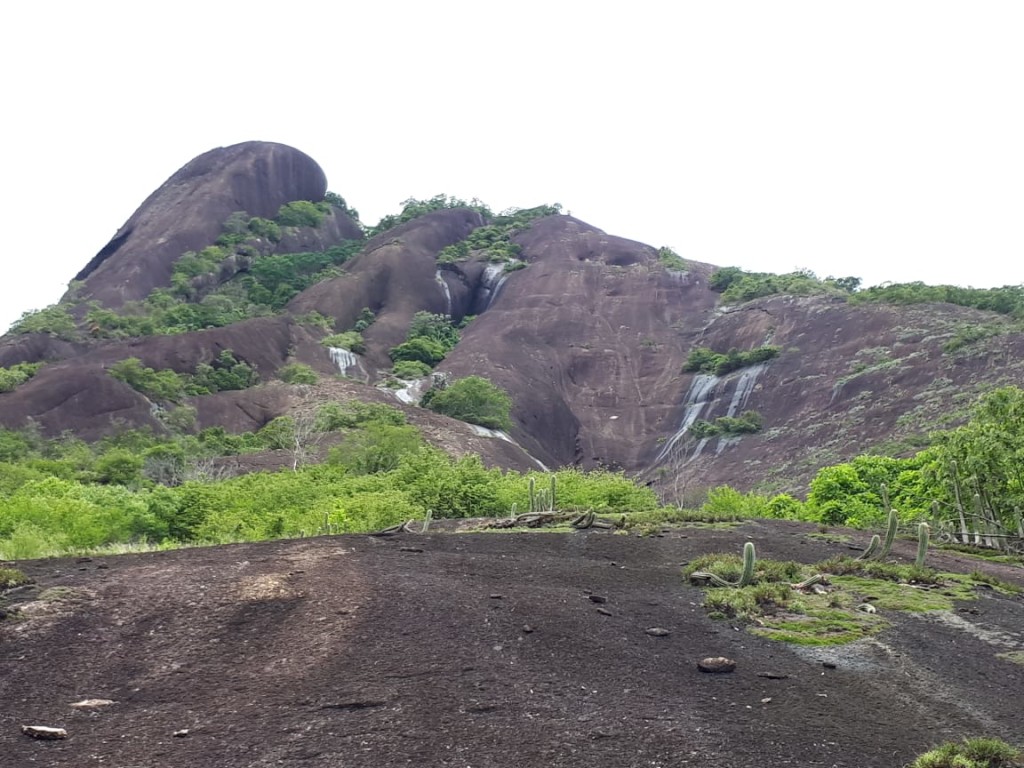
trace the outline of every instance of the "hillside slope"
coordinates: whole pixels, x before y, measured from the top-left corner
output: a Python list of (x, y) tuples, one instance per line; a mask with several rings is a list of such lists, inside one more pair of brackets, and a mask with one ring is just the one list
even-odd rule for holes
[[(774, 295), (726, 306), (710, 281), (717, 267), (697, 261), (673, 261), (651, 246), (609, 235), (568, 215), (541, 215), (509, 230), (500, 260), (463, 246), (495, 220), (477, 207), (441, 207), (381, 229), (368, 239), (348, 208), (326, 202), (324, 174), (309, 157), (282, 145), (253, 142), (204, 154), (184, 167), (144, 203), (113, 240), (78, 276), (85, 281), (64, 298), (72, 331), (9, 334), (0, 340), (0, 366), (46, 361), (33, 379), (0, 396), (0, 424), (14, 429), (34, 422), (50, 436), (69, 430), (90, 440), (127, 425), (162, 430), (161, 404), (107, 375), (111, 365), (130, 356), (155, 369), (188, 374), (228, 349), (269, 383), (284, 365), (301, 361), (325, 375), (341, 374), (352, 378), (351, 398), (399, 400), (395, 390), (379, 390), (391, 366), (390, 349), (403, 342), (416, 312), (439, 313), (464, 326), (459, 342), (436, 368), (451, 379), (479, 374), (505, 389), (513, 399), (511, 436), (532, 455), (526, 465), (605, 467), (641, 474), (673, 498), (717, 484), (799, 491), (816, 469), (878, 446), (906, 453), (931, 429), (958, 422), (970, 401), (989, 387), (1024, 382), (1024, 336), (1003, 315), (944, 304), (904, 306), (847, 302), (847, 294), (831, 289), (809, 296)], [(95, 320), (97, 308), (129, 313), (234, 307), (250, 291), (260, 263), (300, 250), (336, 259), (289, 293), (267, 294), (269, 304), (218, 327), (170, 328), (162, 335), (103, 332), (99, 322), (121, 322), (116, 312)], [(174, 271), (183, 252), (218, 243), (233, 212), (265, 218), (293, 199), (315, 202), (325, 219), (314, 225), (283, 227), (275, 240), (247, 231), (210, 273), (186, 278)], [(204, 426), (221, 425), (233, 430), (256, 430), (291, 407), (291, 401), (268, 393), (263, 384), (241, 392), (191, 397)], [(691, 353), (700, 346), (721, 353), (777, 347), (778, 356), (722, 374), (682, 371)], [(695, 423), (757, 412), (760, 432), (702, 437)], [(358, 355), (320, 343), (329, 331), (349, 331), (366, 309), (373, 314)], [(957, 352), (946, 347), (959, 333), (982, 325), (993, 330)], [(461, 257), (444, 256), (462, 246)]]
[[(410, 765), (498, 767), (708, 765), (755, 768), (771, 765), (896, 768), (939, 741), (979, 735), (1019, 738), (1019, 702), (1024, 689), (1023, 668), (997, 655), (1020, 645), (1024, 603), (986, 593), (961, 611), (890, 617), (894, 626), (872, 640), (818, 650), (775, 643), (705, 617), (699, 590), (683, 584), (678, 563), (708, 551), (734, 551), (751, 537), (764, 555), (811, 561), (846, 549), (805, 537), (809, 525), (760, 522), (729, 531), (705, 529), (644, 539), (612, 534), (429, 534), (386, 539), (346, 536), (113, 557), (20, 564), (39, 584), (11, 595), (20, 617), (0, 622), (0, 751), (7, 766), (94, 766), (374, 766)], [(67, 741), (36, 742), (20, 734), (21, 724), (66, 727)], [(719, 654), (737, 661), (734, 674), (702, 675), (695, 662)], [(975, 564), (937, 553), (933, 562), (943, 569), (971, 570)], [(74, 709), (69, 705), (92, 697), (117, 702), (101, 709)], [(985, 563), (980, 567), (1020, 583), (1020, 571)], [(664, 637), (646, 633), (653, 626), (669, 630)]]

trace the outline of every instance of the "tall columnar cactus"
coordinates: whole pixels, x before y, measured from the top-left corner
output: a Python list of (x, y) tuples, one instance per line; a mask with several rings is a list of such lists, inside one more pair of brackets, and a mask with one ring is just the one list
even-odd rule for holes
[(896, 511), (890, 508), (888, 517), (886, 534), (880, 551), (875, 559), (883, 560), (888, 557), (897, 532), (898, 524), (898, 517)]
[(535, 513), (538, 511), (537, 506), (537, 502), (535, 490), (535, 479), (531, 476), (528, 483), (530, 506), (530, 513)]
[(930, 529), (927, 523), (921, 522), (918, 527), (918, 549), (915, 564), (917, 568), (924, 568), (929, 543)]
[(754, 544), (751, 542), (746, 542), (744, 546), (743, 555), (743, 569), (737, 587), (744, 587), (752, 583), (754, 578), (754, 571), (756, 559)]
[(550, 479), (550, 508), (553, 512), (556, 508), (556, 485), (557, 483), (555, 474), (551, 474)]
[(696, 571), (689, 575), (690, 581), (696, 583), (709, 583), (715, 586), (734, 588), (739, 588), (747, 586), (753, 583), (756, 558), (753, 542), (748, 542), (744, 545), (743, 556), (743, 566), (739, 581), (731, 582), (715, 574), (704, 571)]

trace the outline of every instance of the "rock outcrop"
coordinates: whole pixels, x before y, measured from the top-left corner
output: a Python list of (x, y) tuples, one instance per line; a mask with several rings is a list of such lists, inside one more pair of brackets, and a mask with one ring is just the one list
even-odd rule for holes
[(286, 145), (266, 142), (246, 142), (204, 153), (180, 169), (149, 197), (74, 279), (84, 282), (83, 294), (107, 307), (118, 308), (127, 301), (144, 299), (154, 288), (168, 285), (173, 264), (185, 251), (198, 250), (213, 243), (221, 233), (225, 221), (233, 212), (244, 211), (253, 216), (273, 218), (282, 204), (297, 200), (321, 201), (327, 189), (325, 174), (312, 158)]

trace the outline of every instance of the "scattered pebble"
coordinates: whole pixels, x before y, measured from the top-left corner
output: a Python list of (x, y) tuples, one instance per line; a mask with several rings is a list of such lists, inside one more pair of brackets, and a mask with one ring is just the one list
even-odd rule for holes
[(761, 672), (756, 674), (759, 677), (773, 680), (777, 680), (788, 679), (788, 675), (779, 673), (771, 672)]
[(43, 726), (33, 726), (23, 725), (21, 728), (23, 734), (35, 739), (44, 740), (62, 740), (67, 738), (67, 734), (66, 729)]
[(503, 599), (503, 595), (498, 593), (493, 593), (489, 595), (490, 600), (491, 599)]
[(730, 673), (734, 671), (736, 667), (736, 661), (723, 657), (707, 657), (698, 662), (697, 666), (700, 671), (708, 673)]
[(112, 705), (116, 703), (115, 701), (107, 699), (92, 698), (90, 699), (86, 699), (70, 704), (71, 707), (79, 709), (91, 709), (104, 707)]
[(658, 627), (653, 627), (646, 630), (646, 634), (657, 637), (669, 636), (670, 631), (664, 628)]
[(173, 732), (172, 736), (178, 738), (183, 738), (188, 737), (190, 732), (189, 729), (181, 729)]
[(826, 669), (835, 669), (837, 668), (837, 664), (833, 662), (825, 661), (826, 662), (822, 662), (822, 666)]
[(589, 594), (589, 600), (595, 603), (602, 604), (607, 603), (607, 597), (601, 595), (593, 594)]
[(599, 614), (607, 616), (611, 616), (613, 615), (611, 611), (602, 607), (599, 607), (596, 609)]
[(522, 628), (523, 633), (529, 634), (534, 632), (535, 631), (533, 627), (532, 626), (528, 624), (524, 624)]

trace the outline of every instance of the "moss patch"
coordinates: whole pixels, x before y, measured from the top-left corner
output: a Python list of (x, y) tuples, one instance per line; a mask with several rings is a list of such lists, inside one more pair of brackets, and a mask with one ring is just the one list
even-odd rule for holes
[(1024, 651), (1011, 651), (1013, 652), (1008, 652), (997, 654), (997, 657), (1010, 661), (1017, 664), (1024, 665)]

